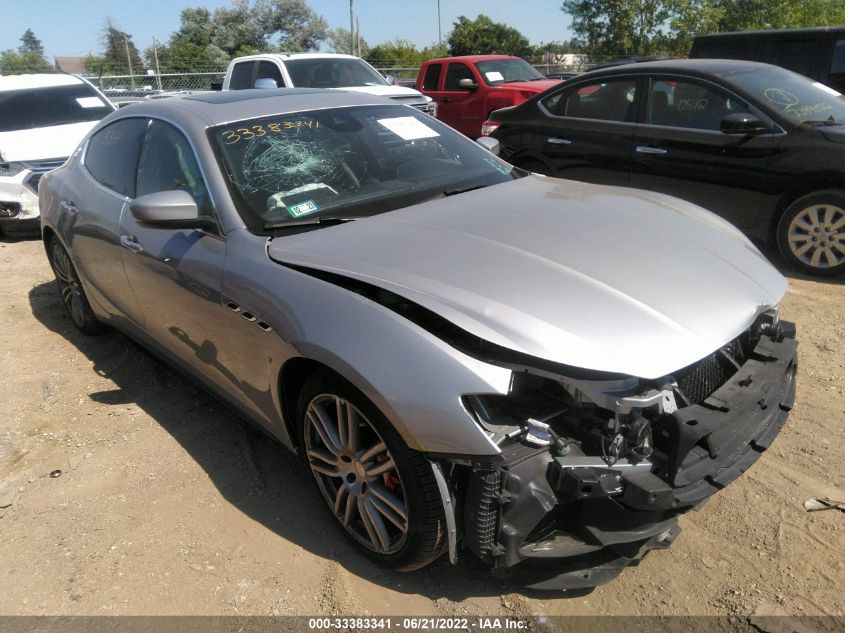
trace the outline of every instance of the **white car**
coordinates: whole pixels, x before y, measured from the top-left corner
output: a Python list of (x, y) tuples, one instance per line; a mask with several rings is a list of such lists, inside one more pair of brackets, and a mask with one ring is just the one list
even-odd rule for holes
[(230, 62), (224, 78), (222, 90), (287, 87), (337, 89), (362, 93), (389, 98), (432, 115), (436, 116), (436, 105), (433, 100), (414, 89), (395, 85), (393, 78), (389, 75), (385, 78), (381, 73), (361, 58), (351, 55), (323, 53), (270, 53), (238, 57)]
[(81, 78), (65, 74), (29, 74), (25, 75), (0, 76), (0, 233), (37, 230), (39, 225), (38, 183), (44, 173), (63, 164), (95, 123), (114, 110), (115, 106), (89, 82)]

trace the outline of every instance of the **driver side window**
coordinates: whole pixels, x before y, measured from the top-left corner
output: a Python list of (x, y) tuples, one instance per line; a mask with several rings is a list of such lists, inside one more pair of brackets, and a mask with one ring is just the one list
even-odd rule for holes
[(169, 190), (184, 190), (192, 195), (202, 216), (212, 214), (209, 196), (200, 170), (191, 147), (183, 135), (171, 125), (154, 119), (149, 127), (140, 157), (136, 190), (137, 196)]

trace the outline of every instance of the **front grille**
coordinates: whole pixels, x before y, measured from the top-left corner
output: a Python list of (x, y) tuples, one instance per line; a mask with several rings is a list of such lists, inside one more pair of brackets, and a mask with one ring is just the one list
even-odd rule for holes
[(21, 208), (19, 203), (13, 202), (0, 201), (0, 218), (13, 218), (20, 214)]
[(693, 364), (675, 373), (678, 386), (676, 390), (683, 401), (688, 405), (701, 403), (729, 379), (745, 361), (745, 354), (743, 342), (746, 335), (742, 335), (721, 348), (716, 352)]

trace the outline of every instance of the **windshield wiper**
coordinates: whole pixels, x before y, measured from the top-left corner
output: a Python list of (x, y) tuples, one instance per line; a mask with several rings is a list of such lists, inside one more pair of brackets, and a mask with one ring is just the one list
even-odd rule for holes
[(342, 224), (355, 220), (357, 218), (351, 217), (325, 216), (299, 220), (291, 220), (280, 222), (268, 223), (263, 226), (263, 230), (271, 230), (293, 228), (305, 226), (328, 226)]
[(801, 122), (800, 125), (819, 126), (831, 126), (842, 125), (842, 123), (836, 121), (836, 119), (831, 115), (828, 119), (822, 120), (806, 120)]
[(484, 184), (480, 184), (462, 188), (458, 188), (447, 190), (442, 191), (441, 194), (446, 197), (463, 193), (487, 187), (490, 185)]

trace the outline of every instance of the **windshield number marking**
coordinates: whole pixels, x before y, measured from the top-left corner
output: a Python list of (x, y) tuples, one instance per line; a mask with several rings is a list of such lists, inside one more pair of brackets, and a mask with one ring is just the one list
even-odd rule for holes
[(248, 128), (238, 128), (235, 130), (226, 130), (221, 133), (224, 139), (226, 145), (238, 144), (241, 140), (250, 140), (263, 137), (270, 133), (281, 133), (291, 130), (297, 130), (304, 127), (311, 128), (319, 128), (320, 124), (318, 120), (295, 120), (269, 123), (264, 125), (255, 124)]

